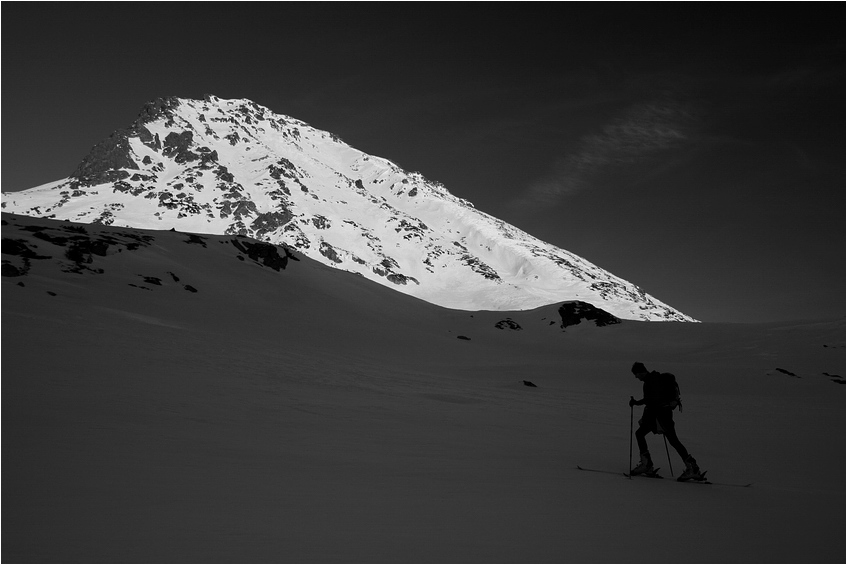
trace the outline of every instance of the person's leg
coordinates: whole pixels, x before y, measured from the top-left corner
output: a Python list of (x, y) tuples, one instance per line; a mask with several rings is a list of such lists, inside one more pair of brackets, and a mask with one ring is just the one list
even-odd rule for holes
[(646, 441), (646, 436), (650, 431), (650, 430), (641, 425), (635, 433), (637, 444), (639, 449), (639, 453), (644, 453), (648, 452), (648, 447)]
[(653, 464), (651, 459), (646, 441), (646, 435), (651, 431), (649, 427), (645, 425), (642, 420), (638, 429), (635, 434), (639, 449), (640, 457), (638, 465), (629, 472), (634, 475), (638, 475), (653, 472)]
[(702, 480), (703, 476), (696, 461), (690, 454), (678, 438), (676, 434), (671, 410), (667, 410), (667, 412), (658, 414), (658, 420), (668, 441), (678, 453), (683, 460), (686, 467), (683, 473), (677, 480), (683, 481), (692, 480)]
[(658, 419), (659, 423), (669, 444), (675, 449), (684, 462), (688, 459), (689, 453), (678, 437), (675, 431), (675, 423), (674, 423), (671, 410), (666, 412), (668, 413), (658, 415)]
[(637, 475), (650, 472), (653, 468), (653, 466), (646, 440), (646, 434), (656, 431), (656, 421), (654, 412), (646, 407), (642, 416), (639, 422), (639, 427), (635, 434), (639, 449), (640, 455), (640, 463), (630, 472)]
[(642, 454), (648, 452), (648, 447), (646, 441), (646, 435), (651, 432), (655, 433), (656, 429), (656, 415), (654, 409), (645, 406), (641, 419), (638, 421), (639, 427), (635, 434), (639, 449)]

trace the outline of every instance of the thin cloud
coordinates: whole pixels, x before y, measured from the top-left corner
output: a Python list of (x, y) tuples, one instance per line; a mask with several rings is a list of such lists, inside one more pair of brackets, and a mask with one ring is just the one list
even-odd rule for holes
[(601, 128), (599, 132), (582, 137), (575, 151), (565, 156), (555, 164), (551, 173), (533, 184), (521, 200), (525, 204), (550, 204), (575, 193), (589, 188), (593, 177), (602, 170), (632, 164), (653, 156), (659, 152), (674, 148), (692, 140), (694, 116), (686, 105), (675, 101), (658, 99), (630, 107), (620, 116)]

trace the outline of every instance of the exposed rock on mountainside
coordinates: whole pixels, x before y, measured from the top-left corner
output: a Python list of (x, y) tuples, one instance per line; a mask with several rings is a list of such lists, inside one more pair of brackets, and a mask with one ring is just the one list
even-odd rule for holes
[(584, 320), (595, 322), (595, 325), (599, 327), (620, 323), (620, 319), (590, 304), (580, 301), (571, 301), (562, 304), (558, 311), (562, 319), (562, 328), (579, 324)]
[(289, 259), (300, 261), (283, 246), (284, 255), (280, 256), (276, 246), (259, 242), (253, 243), (233, 239), (232, 244), (240, 251), (244, 253), (253, 260), (278, 271), (286, 267)]
[[(27, 277), (37, 261), (51, 264), (47, 269), (77, 275), (104, 275), (107, 262), (98, 259), (161, 245), (162, 241), (157, 241), (154, 232), (143, 232), (127, 228), (87, 230), (82, 226), (53, 221), (36, 224), (30, 224), (18, 217), (4, 214), (2, 248), (2, 277)], [(220, 243), (233, 245), (233, 254), (245, 262), (244, 254), (257, 265), (280, 271), (285, 269), (289, 260), (300, 261), (296, 254), (284, 246), (233, 237), (220, 239)], [(197, 292), (196, 288), (181, 281), (181, 277), (170, 270), (159, 274), (137, 273), (129, 285), (140, 289), (151, 290), (151, 286), (160, 287), (166, 284), (177, 283), (189, 292)], [(206, 238), (195, 234), (176, 233), (177, 240), (192, 247), (199, 246), (206, 249)]]
[(407, 172), (388, 160), (366, 154), (347, 145), (334, 135), (245, 100), (225, 100), (209, 95), (203, 100), (160, 98), (145, 105), (134, 122), (95, 146), (68, 178), (22, 192), (4, 193), (2, 205), (6, 212), (87, 223), (189, 232), (247, 236), (276, 245), (285, 245), (327, 265), (361, 274), (366, 278), (441, 306), (466, 310), (523, 310), (567, 300), (581, 300), (623, 319), (688, 321), (692, 319), (645, 293), (640, 288), (567, 251), (544, 242), (479, 210), (416, 172)]
[(510, 318), (507, 318), (496, 323), (495, 326), (496, 328), (500, 329), (521, 330), (522, 328), (519, 324)]

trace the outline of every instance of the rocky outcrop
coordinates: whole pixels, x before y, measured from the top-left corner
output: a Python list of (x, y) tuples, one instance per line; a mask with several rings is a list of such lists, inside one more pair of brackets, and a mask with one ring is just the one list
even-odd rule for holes
[(92, 263), (92, 255), (106, 257), (111, 242), (104, 239), (92, 239), (81, 237), (75, 239), (69, 246), (65, 254), (66, 258), (80, 265), (84, 263)]
[(157, 98), (144, 104), (133, 126), (136, 127), (164, 118), (169, 122), (173, 122), (173, 113), (180, 104), (179, 98), (171, 96), (172, 97), (163, 97)]
[[(279, 248), (276, 246), (268, 243), (256, 242), (252, 243), (235, 238), (231, 240), (233, 245), (240, 251), (256, 262), (269, 267), (277, 271), (286, 268), (289, 258), (298, 261), (300, 260), (290, 253), (287, 248), (283, 247)], [(284, 255), (280, 255), (278, 251), (279, 249), (283, 250)]]
[(324, 256), (331, 261), (335, 263), (341, 263), (342, 259), (332, 245), (322, 241), (319, 248), (319, 252)]
[(416, 284), (421, 284), (414, 277), (410, 277), (402, 274), (393, 273), (386, 275), (386, 279), (391, 282), (395, 284), (401, 285), (405, 285), (409, 282), (413, 282)]
[[(150, 244), (153, 238), (148, 235), (138, 234), (131, 231), (117, 232), (113, 235), (101, 234), (97, 236), (88, 233), (83, 226), (57, 224), (53, 226), (12, 224), (22, 233), (33, 239), (23, 239), (3, 238), (2, 247), (4, 276), (25, 276), (32, 265), (31, 260), (47, 260), (55, 258), (61, 271), (80, 274), (84, 272), (102, 274), (102, 269), (89, 267), (94, 261), (94, 256), (103, 257), (126, 250), (131, 251)], [(49, 255), (36, 252), (44, 243), (51, 254)]]
[(510, 318), (505, 319), (500, 321), (495, 324), (496, 329), (522, 330), (522, 327), (516, 322)]
[(559, 307), (558, 312), (562, 320), (561, 328), (565, 328), (571, 326), (580, 324), (583, 320), (595, 322), (595, 326), (604, 326), (621, 323), (621, 320), (613, 315), (588, 303), (580, 301), (570, 301), (564, 303)]
[(283, 208), (282, 210), (274, 212), (270, 212), (258, 214), (251, 224), (251, 226), (257, 238), (262, 238), (266, 235), (275, 232), (289, 222), (294, 217), (290, 210)]
[(84, 158), (75, 171), (71, 174), (71, 178), (76, 179), (79, 185), (86, 186), (91, 186), (103, 183), (114, 182), (128, 178), (131, 174), (121, 169), (140, 169), (130, 155), (130, 147), (128, 139), (129, 130), (118, 130), (103, 141), (94, 146), (89, 154)]
[[(175, 97), (166, 98), (158, 98), (144, 105), (135, 121), (129, 127), (117, 130), (103, 141), (95, 145), (70, 176), (81, 186), (91, 186), (119, 181), (131, 176), (124, 169), (140, 169), (132, 158), (129, 138), (137, 137), (146, 145), (156, 150), (162, 149), (162, 142), (146, 128), (145, 124), (164, 118), (173, 125), (173, 112), (180, 104), (179, 99)], [(178, 138), (172, 139), (170, 145), (171, 150), (176, 156), (177, 163), (198, 159), (197, 155), (186, 150), (191, 141), (191, 132), (183, 132), (183, 134), (170, 133)], [(187, 141), (184, 137), (185, 133), (189, 133)], [(167, 138), (164, 146), (168, 148)]]
[(162, 154), (167, 157), (171, 158), (176, 162), (180, 164), (197, 160), (201, 157), (189, 149), (193, 142), (193, 135), (191, 131), (184, 131), (180, 133), (170, 132), (164, 140)]

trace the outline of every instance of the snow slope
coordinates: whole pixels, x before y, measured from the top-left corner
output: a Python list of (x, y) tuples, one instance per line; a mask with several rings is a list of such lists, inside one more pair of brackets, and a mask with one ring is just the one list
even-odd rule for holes
[(567, 251), (544, 242), (473, 207), (468, 201), (453, 196), (445, 187), (384, 159), (355, 150), (334, 135), (246, 100), (225, 100), (209, 95), (203, 100), (168, 98), (147, 103), (131, 127), (117, 131), (93, 149), (69, 178), (17, 193), (4, 193), (2, 205), (5, 212), (91, 223), (216, 234), (239, 234), (290, 246), (319, 262), (358, 274), (402, 292), (442, 306), (468, 310), (530, 309), (562, 300), (585, 300), (623, 319), (693, 321), (685, 315), (649, 295), (640, 288)]
[[(563, 328), (556, 304), (522, 312), (460, 311), (442, 308), (294, 254), (258, 252), (253, 239), (80, 225), (4, 214), (2, 300), (3, 446), (3, 562), (843, 562), (845, 558), (844, 320), (748, 325), (625, 322), (600, 328), (586, 323)], [(634, 360), (678, 376), (685, 410), (674, 414), (681, 439), (715, 481), (755, 483), (752, 488), (692, 485), (580, 472), (577, 465), (623, 472), (628, 464), (630, 414), (627, 399), (641, 389), (628, 370)], [(649, 437), (656, 463), (668, 469), (660, 438)], [(522, 329), (496, 328), (506, 318)], [(674, 472), (683, 467), (674, 454)]]

